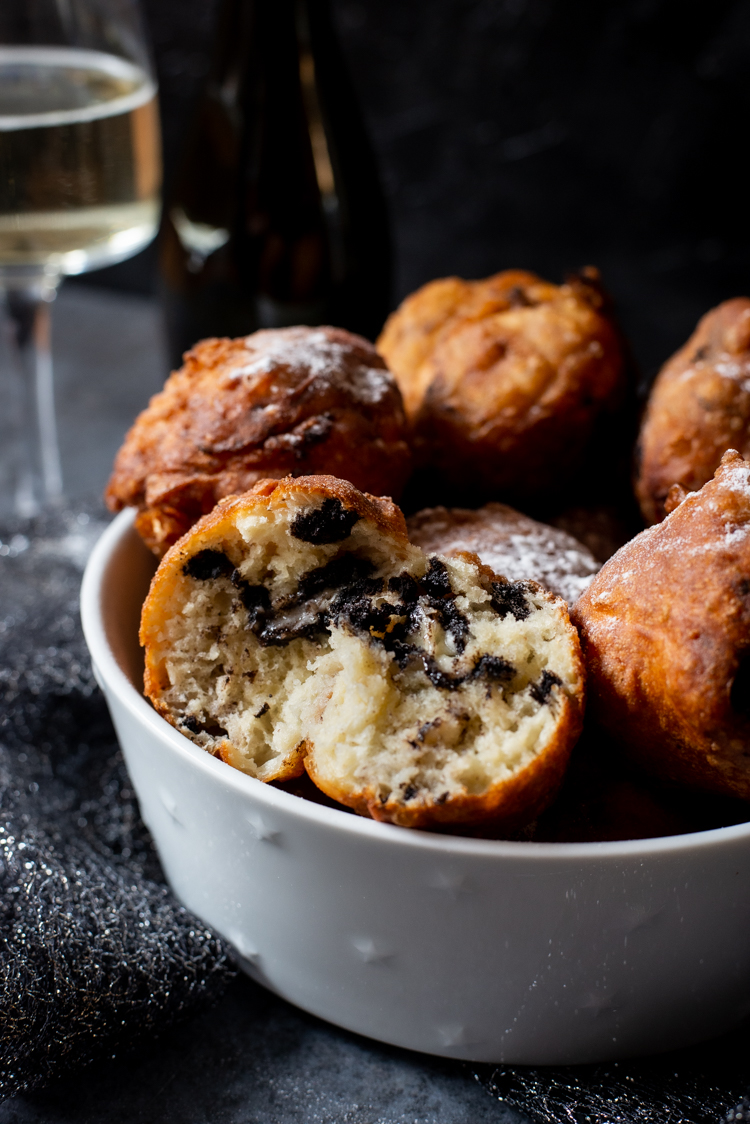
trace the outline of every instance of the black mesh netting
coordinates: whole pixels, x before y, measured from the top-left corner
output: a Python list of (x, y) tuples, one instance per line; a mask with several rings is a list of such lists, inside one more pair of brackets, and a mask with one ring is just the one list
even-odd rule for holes
[(499, 1066), (472, 1066), (475, 1077), (493, 1096), (523, 1113), (534, 1124), (721, 1124), (750, 1122), (750, 1099), (742, 1096), (750, 1082), (750, 1036), (745, 1032), (737, 1037), (653, 1059), (577, 1067), (542, 1068)]
[(78, 595), (83, 563), (104, 522), (93, 504), (87, 513), (55, 512), (28, 522), (0, 525), (0, 1099), (42, 1084), (66, 1068), (112, 1052), (130, 1038), (154, 1033), (216, 997), (233, 973), (223, 943), (177, 904), (164, 884), (150, 840), (142, 824), (102, 696), (93, 680), (78, 617)]

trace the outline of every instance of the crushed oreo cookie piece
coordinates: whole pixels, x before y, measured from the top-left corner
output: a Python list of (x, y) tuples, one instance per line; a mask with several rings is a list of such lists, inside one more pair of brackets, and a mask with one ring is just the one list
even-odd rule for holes
[(484, 654), (476, 660), (471, 674), (473, 678), (484, 678), (500, 682), (509, 682), (516, 676), (516, 668), (508, 661), (495, 655)]
[(298, 514), (292, 522), (290, 528), (290, 533), (299, 540), (320, 545), (336, 543), (348, 537), (353, 527), (360, 518), (356, 511), (346, 509), (338, 498), (327, 497), (320, 508)]
[(470, 630), (467, 618), (458, 609), (455, 604), (455, 593), (451, 585), (447, 567), (438, 557), (431, 557), (428, 570), (419, 583), (420, 591), (425, 595), (429, 605), (436, 613), (443, 628), (452, 638), (459, 653), (465, 649)]
[(338, 612), (345, 609), (349, 603), (365, 598), (370, 598), (383, 593), (385, 589), (384, 579), (363, 577), (345, 586), (336, 596), (331, 605), (332, 612)]
[(400, 597), (400, 601), (405, 605), (413, 605), (418, 601), (419, 595), (419, 585), (416, 579), (405, 570), (401, 574), (391, 578), (388, 584), (389, 591), (398, 593)]
[(213, 737), (228, 737), (228, 733), (226, 729), (215, 723), (207, 724), (202, 724), (192, 715), (182, 716), (181, 725), (195, 735), (203, 733)]
[(214, 580), (220, 577), (233, 575), (234, 566), (223, 552), (210, 549), (205, 549), (192, 556), (183, 567), (183, 573), (188, 576), (201, 581)]
[(270, 595), (267, 589), (261, 585), (252, 585), (243, 579), (238, 570), (234, 570), (231, 576), (232, 583), (238, 589), (241, 602), (247, 611), (250, 623), (254, 625), (260, 618), (265, 619), (266, 614), (271, 610), (271, 604)]
[(413, 655), (421, 660), (424, 670), (432, 685), (440, 689), (454, 691), (464, 683), (468, 677), (467, 675), (453, 675), (440, 669), (435, 659), (423, 650), (413, 647)]
[(532, 611), (526, 597), (527, 586), (525, 582), (510, 582), (494, 581), (492, 585), (491, 607), (502, 619), (510, 613), (517, 621), (526, 620)]
[(457, 608), (454, 601), (446, 601), (437, 607), (438, 618), (445, 631), (452, 636), (457, 650), (460, 653), (464, 651), (470, 631), (468, 621), (464, 614)]
[(529, 688), (529, 692), (534, 700), (541, 705), (547, 703), (552, 687), (556, 685), (561, 686), (563, 682), (556, 674), (545, 669), (537, 682), (531, 684)]
[(428, 570), (419, 583), (424, 594), (431, 600), (437, 602), (445, 598), (451, 598), (456, 597), (451, 585), (447, 567), (442, 560), (434, 556), (430, 558)]
[(338, 611), (337, 622), (346, 621), (355, 631), (366, 632), (377, 639), (384, 638), (395, 615), (394, 607), (387, 603), (377, 606), (373, 604), (369, 597), (363, 596), (357, 598), (346, 600)]
[[(471, 669), (454, 675), (442, 669), (433, 656), (407, 639), (417, 630), (421, 603), (436, 614), (442, 626), (452, 637), (459, 653), (465, 649), (469, 631), (468, 621), (455, 605), (455, 595), (446, 565), (438, 557), (431, 558), (427, 573), (419, 581), (405, 571), (388, 580), (387, 591), (400, 594), (398, 602), (375, 603), (374, 599), (386, 591), (385, 580), (372, 577), (373, 563), (352, 553), (345, 553), (302, 575), (293, 594), (280, 603), (272, 605), (269, 591), (263, 585), (250, 585), (234, 569), (231, 579), (248, 614), (248, 626), (263, 646), (284, 646), (296, 639), (318, 640), (329, 632), (332, 622), (343, 625), (379, 644), (392, 653), (402, 671), (416, 659), (433, 685), (443, 690), (454, 691), (468, 680), (479, 679), (499, 683), (509, 682), (516, 674), (516, 668), (501, 657), (488, 654), (477, 657)], [(522, 611), (514, 598), (523, 597), (523, 584), (508, 585), (493, 583), (504, 593), (511, 592), (506, 611)], [(530, 610), (524, 599), (520, 603), (527, 616)], [(549, 692), (550, 686), (539, 684), (537, 689)]]
[(434, 658), (416, 645), (397, 640), (392, 647), (396, 661), (403, 671), (413, 660), (421, 663), (423, 669), (433, 686), (443, 690), (456, 691), (473, 673), (454, 675), (441, 669)]
[(374, 569), (373, 562), (349, 553), (338, 556), (325, 565), (304, 574), (300, 579), (293, 599), (296, 604), (307, 600), (325, 590), (343, 589), (370, 575)]
[(450, 690), (455, 690), (465, 682), (474, 679), (483, 679), (500, 683), (510, 682), (516, 676), (516, 668), (509, 662), (500, 657), (487, 654), (481, 656), (476, 660), (472, 669), (461, 675), (451, 675), (439, 669), (433, 658), (415, 650), (422, 660), (427, 675), (435, 686)]
[[(248, 626), (263, 646), (285, 646), (293, 640), (301, 638), (315, 640), (329, 631), (331, 616), (331, 598), (336, 603), (338, 614), (347, 600), (360, 603), (365, 591), (371, 595), (382, 590), (383, 581), (369, 582), (367, 578), (374, 568), (370, 561), (351, 554), (344, 554), (333, 559), (325, 565), (308, 572), (300, 578), (295, 592), (280, 603), (272, 605), (269, 591), (263, 585), (251, 585), (242, 579), (238, 571), (233, 571), (232, 580), (248, 613)], [(363, 607), (361, 603), (355, 616), (362, 616)]]

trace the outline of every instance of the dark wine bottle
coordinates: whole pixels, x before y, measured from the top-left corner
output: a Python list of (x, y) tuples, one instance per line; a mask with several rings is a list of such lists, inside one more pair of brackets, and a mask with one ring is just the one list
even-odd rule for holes
[(164, 214), (160, 250), (162, 288), (172, 360), (180, 363), (182, 352), (200, 338), (213, 335), (242, 335), (264, 327), (329, 323), (375, 338), (389, 309), (391, 257), (387, 211), (370, 145), (325, 0), (224, 0), (212, 66)]

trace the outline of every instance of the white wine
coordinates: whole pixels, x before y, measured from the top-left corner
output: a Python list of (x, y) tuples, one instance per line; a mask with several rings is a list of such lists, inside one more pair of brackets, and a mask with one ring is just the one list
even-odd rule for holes
[(69, 274), (104, 266), (135, 254), (153, 238), (158, 224), (161, 175), (159, 126), (155, 84), (145, 72), (125, 59), (100, 52), (73, 48), (0, 46), (0, 267), (41, 267)]

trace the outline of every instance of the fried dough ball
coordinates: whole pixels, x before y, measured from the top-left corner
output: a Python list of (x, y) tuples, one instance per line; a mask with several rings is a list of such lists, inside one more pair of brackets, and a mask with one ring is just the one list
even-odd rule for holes
[(475, 553), (483, 563), (495, 572), (511, 580), (534, 580), (572, 605), (588, 586), (601, 565), (587, 548), (566, 532), (536, 521), (504, 504), (490, 503), (476, 510), (440, 507), (425, 509), (406, 519), (410, 541), (424, 550), (451, 557), (463, 552)]
[(365, 495), (343, 480), (320, 476), (262, 482), (247, 494), (224, 500), (162, 559), (143, 609), (140, 638), (146, 650), (145, 691), (157, 710), (188, 737), (229, 764), (263, 781), (287, 780), (306, 770), (323, 793), (363, 815), (411, 827), (435, 827), (488, 822), (509, 829), (530, 820), (553, 799), (581, 726), (584, 687), (578, 637), (563, 602), (532, 582), (507, 583), (468, 554), (450, 560), (428, 555), (407, 541), (402, 513), (390, 501)]
[(611, 319), (596, 269), (590, 268), (559, 287), (525, 271), (510, 270), (479, 282), (450, 278), (432, 282), (408, 297), (387, 322), (377, 344), (399, 384), (413, 425), (421, 463), (427, 463), (447, 479), (489, 493), (528, 497), (558, 490), (586, 456), (588, 442), (601, 415), (614, 415), (627, 400), (629, 383), (619, 334)]
[(589, 507), (568, 507), (550, 521), (554, 527), (567, 533), (587, 548), (599, 563), (607, 562), (617, 550), (628, 541), (643, 527), (635, 503), (622, 507), (609, 505)]
[(697, 490), (710, 480), (726, 450), (734, 447), (746, 456), (750, 455), (750, 298), (736, 298), (725, 302), (703, 316), (691, 338), (662, 368), (653, 386), (642, 424), (638, 448), (637, 497), (646, 521), (653, 524), (664, 518), (666, 499), (671, 485), (678, 484), (688, 491)]
[(111, 511), (134, 505), (140, 510), (135, 526), (148, 545), (159, 557), (223, 496), (248, 490), (260, 479), (321, 472), (334, 474), (376, 494), (399, 495), (412, 467), (401, 394), (380, 356), (368, 341), (337, 328), (294, 327), (259, 331), (246, 338), (203, 340), (186, 354), (184, 366), (172, 375), (136, 421), (118, 454), (105, 496)]
[(734, 449), (726, 452), (713, 479), (698, 492), (672, 497), (677, 506), (664, 521), (639, 534), (606, 563), (572, 610), (571, 617), (579, 629), (589, 678), (591, 715), (624, 747), (631, 758), (653, 774), (720, 794), (750, 800), (750, 465)]
[(615, 840), (655, 838), (704, 831), (749, 821), (750, 806), (735, 798), (711, 794), (651, 776), (627, 759), (597, 725), (589, 725), (576, 746), (558, 797), (526, 836), (536, 842), (594, 842)]

